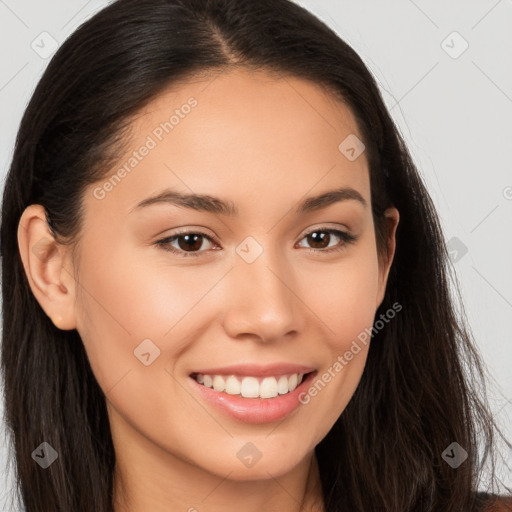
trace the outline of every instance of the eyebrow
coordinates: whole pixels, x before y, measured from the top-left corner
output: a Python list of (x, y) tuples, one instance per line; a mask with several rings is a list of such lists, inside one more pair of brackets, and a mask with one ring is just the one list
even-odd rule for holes
[[(226, 201), (209, 195), (189, 194), (181, 193), (171, 189), (165, 189), (157, 194), (147, 198), (138, 203), (130, 212), (152, 205), (162, 203), (169, 203), (177, 206), (205, 212), (233, 217), (239, 215), (239, 211), (235, 204), (231, 201)], [(343, 187), (328, 191), (316, 196), (305, 198), (294, 210), (295, 215), (302, 215), (325, 208), (335, 203), (350, 200), (354, 200), (360, 203), (366, 208), (367, 202), (358, 191), (350, 187)]]

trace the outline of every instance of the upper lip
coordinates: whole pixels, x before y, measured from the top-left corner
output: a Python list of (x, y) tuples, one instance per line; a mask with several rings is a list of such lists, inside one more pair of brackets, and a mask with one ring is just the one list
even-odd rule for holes
[(215, 368), (208, 368), (195, 371), (190, 375), (194, 375), (199, 373), (205, 375), (229, 375), (252, 376), (266, 376), (287, 375), (296, 373), (298, 374), (302, 373), (305, 374), (316, 370), (312, 367), (298, 364), (286, 363), (275, 363), (273, 364), (264, 365), (254, 364), (241, 364)]

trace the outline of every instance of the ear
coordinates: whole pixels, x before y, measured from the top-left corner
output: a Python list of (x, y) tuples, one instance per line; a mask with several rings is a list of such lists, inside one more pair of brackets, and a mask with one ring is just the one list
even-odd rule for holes
[(54, 237), (48, 225), (45, 210), (41, 205), (34, 204), (27, 207), (20, 218), (17, 235), (20, 254), (24, 269), (31, 289), (37, 301), (58, 329), (71, 330), (76, 328), (75, 309), (75, 281), (73, 277), (73, 269), (71, 264), (69, 246), (60, 245)]
[(391, 207), (384, 212), (384, 216), (386, 220), (387, 248), (386, 253), (381, 257), (379, 257), (379, 281), (377, 299), (376, 308), (378, 308), (384, 299), (390, 269), (394, 258), (396, 246), (396, 232), (400, 217), (397, 208)]

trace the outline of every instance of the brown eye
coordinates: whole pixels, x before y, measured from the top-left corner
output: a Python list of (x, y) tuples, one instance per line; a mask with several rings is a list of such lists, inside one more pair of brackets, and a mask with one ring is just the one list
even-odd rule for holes
[(318, 249), (324, 249), (328, 247), (332, 235), (331, 233), (315, 231), (307, 236), (308, 242), (313, 248)]
[[(306, 234), (303, 238), (310, 244), (310, 252), (318, 252), (322, 253), (342, 250), (346, 245), (355, 241), (356, 237), (355, 236), (343, 231), (330, 228), (319, 228)], [(329, 244), (335, 238), (341, 239), (342, 242), (332, 245)]]
[[(199, 256), (203, 251), (199, 250), (203, 247), (204, 238), (211, 242), (214, 242), (212, 238), (204, 233), (198, 232), (182, 232), (184, 233), (179, 233), (156, 242), (156, 244), (169, 251), (185, 257), (192, 256)], [(170, 245), (175, 242), (177, 242), (177, 246)]]
[(187, 234), (185, 235), (181, 235), (175, 238), (178, 242), (179, 249), (187, 251), (189, 250), (193, 251), (198, 250), (202, 247), (203, 243), (202, 235), (198, 234)]
[[(211, 243), (217, 243), (213, 238), (201, 232), (181, 232), (157, 241), (156, 245), (160, 246), (165, 250), (169, 251), (183, 257), (195, 256), (199, 256), (207, 250), (201, 250), (205, 239)], [(343, 231), (330, 228), (321, 228), (310, 232), (303, 237), (310, 245), (310, 252), (317, 253), (328, 253), (344, 249), (346, 245), (356, 240), (355, 236)], [(330, 246), (331, 241), (337, 239), (342, 241)], [(177, 242), (177, 246), (171, 245)]]

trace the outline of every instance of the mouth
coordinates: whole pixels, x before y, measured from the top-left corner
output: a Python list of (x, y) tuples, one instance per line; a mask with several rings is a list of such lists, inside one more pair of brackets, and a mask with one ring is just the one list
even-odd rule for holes
[(303, 403), (300, 398), (310, 386), (318, 371), (309, 367), (293, 365), (277, 365), (269, 367), (246, 366), (205, 370), (189, 374), (191, 389), (195, 391), (206, 406), (213, 408), (237, 421), (254, 424), (269, 423), (282, 420), (297, 413)]
[(315, 371), (300, 372), (262, 376), (250, 375), (203, 373), (195, 372), (190, 375), (197, 383), (205, 387), (220, 393), (248, 398), (271, 399), (279, 396), (286, 395), (295, 390), (298, 386), (312, 375)]

